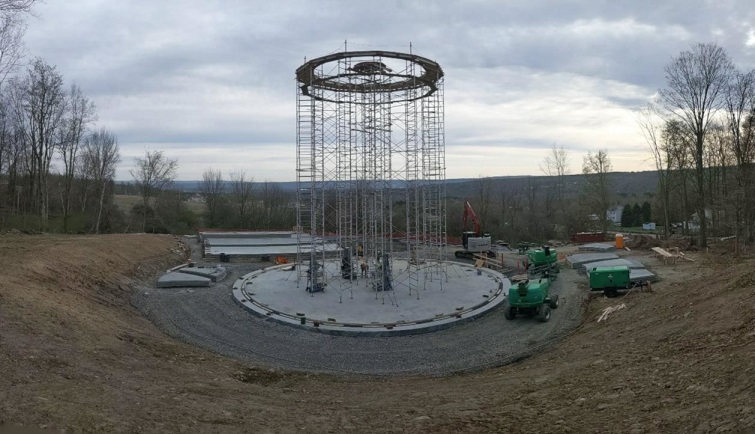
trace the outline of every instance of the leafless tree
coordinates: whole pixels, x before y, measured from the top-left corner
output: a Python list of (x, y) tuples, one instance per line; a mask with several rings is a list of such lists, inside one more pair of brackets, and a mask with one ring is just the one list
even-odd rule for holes
[(211, 227), (217, 227), (220, 223), (219, 213), (222, 197), (224, 190), (224, 183), (221, 170), (208, 169), (203, 172), (203, 178), (201, 186), (202, 195), (203, 195), (207, 209), (207, 220), (206, 224)]
[(4, 172), (3, 168), (7, 168), (9, 152), (11, 147), (11, 140), (13, 125), (10, 109), (8, 102), (5, 97), (7, 95), (3, 92), (0, 96), (0, 175)]
[(8, 75), (15, 70), (19, 62), (24, 55), (23, 36), (25, 32), (25, 26), (21, 15), (29, 12), (35, 0), (0, 0), (0, 85), (4, 82)]
[(539, 214), (539, 206), (540, 204), (538, 200), (539, 194), (539, 183), (531, 177), (527, 177), (526, 181), (526, 185), (523, 192), (526, 205), (526, 212), (523, 214), (526, 219), (526, 225), (529, 237), (536, 239), (542, 238), (543, 232), (543, 228), (545, 223), (543, 216)]
[(664, 139), (664, 121), (658, 113), (657, 107), (650, 105), (643, 109), (640, 113), (638, 121), (640, 128), (653, 156), (654, 162), (658, 176), (658, 187), (660, 191), (664, 222), (664, 238), (669, 239), (671, 220), (670, 216), (671, 196), (670, 176), (673, 166), (673, 161), (668, 144)]
[(6, 195), (7, 203), (14, 213), (18, 213), (21, 203), (21, 180), (24, 164), (24, 153), (26, 145), (23, 135), (15, 121), (14, 103), (13, 94), (18, 94), (12, 90), (8, 85), (3, 90), (0, 102), (0, 174), (6, 173), (7, 186)]
[(563, 200), (565, 185), (565, 176), (569, 173), (568, 158), (568, 152), (561, 146), (557, 147), (556, 144), (553, 144), (549, 154), (544, 158), (543, 162), (540, 166), (540, 170), (547, 176), (554, 177), (556, 181), (557, 199), (560, 204)]
[(60, 130), (59, 150), (64, 168), (63, 179), (62, 200), (64, 231), (68, 232), (68, 219), (70, 215), (74, 178), (76, 174), (77, 158), (84, 134), (88, 124), (94, 120), (95, 112), (94, 104), (84, 95), (78, 86), (72, 85), (67, 96), (66, 114), (63, 120), (63, 124)]
[(730, 145), (731, 136), (724, 124), (718, 120), (711, 123), (706, 139), (704, 153), (707, 169), (706, 185), (709, 201), (711, 225), (709, 229), (709, 234), (716, 234), (720, 232), (728, 232), (728, 222), (725, 216), (725, 209), (728, 203), (727, 167), (731, 166)]
[(28, 70), (24, 79), (17, 87), (14, 108), (17, 125), (23, 133), (28, 144), (29, 162), (29, 173), (31, 180), (31, 189), (34, 205), (40, 216), (43, 226), (47, 223), (49, 204), (49, 195), (48, 184), (51, 161), (58, 145), (59, 136), (58, 131), (61, 127), (65, 109), (65, 92), (62, 87), (63, 83), (62, 76), (57, 72), (55, 67), (47, 64), (42, 59), (36, 59)]
[(2, 14), (0, 17), (0, 84), (2, 84), (11, 72), (15, 70), (24, 54), (23, 42), (24, 26), (15, 15)]
[(142, 199), (143, 210), (142, 211), (142, 231), (146, 231), (146, 218), (149, 207), (149, 200), (169, 185), (171, 184), (175, 177), (178, 165), (177, 160), (165, 157), (162, 151), (146, 151), (144, 158), (135, 158), (136, 167), (130, 171)]
[(493, 186), (493, 182), (492, 178), (486, 177), (480, 175), (477, 180), (476, 184), (477, 186), (476, 199), (472, 204), (476, 211), (479, 219), (484, 231), (485, 229), (485, 225), (489, 223), (490, 217), (490, 211), (491, 197)]
[(0, 12), (6, 13), (10, 13), (29, 12), (36, 0), (0, 0)]
[(664, 104), (671, 115), (676, 116), (691, 133), (695, 139), (694, 154), (697, 192), (698, 196), (697, 209), (700, 220), (700, 246), (707, 246), (707, 226), (705, 211), (707, 203), (704, 184), (704, 161), (703, 157), (705, 137), (713, 115), (723, 104), (723, 98), (733, 66), (725, 50), (714, 44), (697, 44), (687, 51), (681, 52), (665, 69), (667, 87), (661, 90), (660, 94)]
[(100, 233), (102, 218), (102, 213), (104, 205), (106, 193), (108, 186), (112, 181), (115, 175), (115, 168), (120, 160), (119, 149), (115, 135), (104, 129), (100, 129), (87, 136), (84, 145), (84, 162), (84, 166), (89, 178), (93, 180), (96, 186), (99, 191), (97, 212), (93, 232)]
[(292, 209), (289, 205), (291, 199), (290, 195), (283, 191), (278, 184), (265, 181), (261, 186), (259, 196), (262, 202), (262, 207), (259, 211), (259, 217), (254, 223), (257, 229), (278, 229), (293, 225), (293, 218)]
[(608, 221), (607, 212), (611, 204), (610, 183), (608, 178), (608, 174), (612, 168), (610, 160), (605, 150), (599, 150), (595, 154), (588, 152), (583, 161), (583, 173), (585, 176), (585, 182), (584, 197), (590, 210), (597, 215), (601, 228), (605, 232), (608, 228)]
[(753, 204), (752, 191), (752, 167), (755, 156), (755, 110), (755, 70), (745, 73), (735, 72), (727, 88), (726, 99), (727, 126), (731, 136), (730, 145), (737, 166), (736, 177), (737, 184), (735, 206), (735, 233), (737, 241), (737, 250), (746, 228), (748, 239), (753, 237), (752, 230), (753, 222), (752, 207), (748, 205)]
[(689, 234), (689, 220), (691, 207), (689, 196), (689, 173), (694, 163), (694, 138), (689, 130), (678, 119), (667, 119), (664, 125), (662, 133), (662, 138), (665, 150), (671, 162), (672, 169), (669, 177), (670, 189), (675, 190), (681, 200), (677, 201), (683, 224), (682, 228), (685, 234)]
[(237, 210), (239, 227), (246, 228), (249, 226), (248, 220), (253, 194), (253, 179), (251, 178), (247, 179), (244, 170), (239, 170), (230, 174), (232, 193)]

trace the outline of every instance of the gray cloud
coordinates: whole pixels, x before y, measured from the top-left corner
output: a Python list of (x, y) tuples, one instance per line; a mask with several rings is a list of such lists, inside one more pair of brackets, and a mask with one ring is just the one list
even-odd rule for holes
[[(170, 149), (180, 159), (182, 180), (200, 177), (203, 163), (260, 172), (259, 178), (287, 180), (294, 178), (294, 69), (306, 58), (341, 50), (346, 38), (350, 49), (408, 50), (410, 40), (416, 52), (439, 61), (446, 71), (447, 133), (450, 176), (499, 175), (537, 173), (538, 164), (552, 142), (571, 148), (576, 165), (585, 151), (603, 146), (616, 152), (615, 166), (646, 164), (645, 148), (631, 112), (663, 85), (663, 68), (672, 56), (696, 42), (716, 42), (726, 48), (740, 68), (755, 67), (755, 11), (747, 1), (637, 1), (629, 3), (610, 1), (468, 1), (450, 2), (394, 1), (390, 2), (304, 1), (251, 2), (243, 1), (149, 1), (109, 2), (85, 0), (37, 4), (26, 38), (30, 53), (57, 65), (68, 82), (77, 82), (99, 107), (99, 124), (115, 130), (126, 156), (138, 155), (145, 147)], [(475, 157), (469, 150), (492, 148), (496, 151)], [(127, 177), (127, 162), (117, 176)], [(225, 155), (237, 151), (247, 160)]]

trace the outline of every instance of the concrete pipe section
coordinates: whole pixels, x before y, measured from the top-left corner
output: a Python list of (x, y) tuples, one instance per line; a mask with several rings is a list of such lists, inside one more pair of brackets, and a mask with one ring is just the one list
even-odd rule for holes
[[(324, 293), (308, 294), (302, 286), (296, 289), (296, 275), (286, 276), (286, 266), (271, 269), (260, 263), (227, 263), (228, 276), (208, 287), (158, 288), (155, 281), (146, 283), (133, 296), (132, 303), (146, 316), (168, 334), (193, 345), (261, 367), (299, 371), (377, 375), (438, 375), (477, 370), (509, 363), (539, 352), (574, 329), (581, 321), (583, 301), (587, 293), (584, 287), (584, 277), (572, 269), (563, 269), (551, 290), (559, 296), (560, 305), (547, 323), (524, 317), (511, 321), (505, 319), (503, 313), (508, 283), (501, 275), (484, 270), (479, 276), (473, 268), (462, 265), (448, 269), (448, 283), (442, 288), (428, 288), (419, 294), (419, 300), (402, 285), (399, 273), (393, 295), (370, 292), (350, 294), (331, 279)], [(287, 323), (284, 316), (273, 318), (272, 310), (293, 315), (293, 324)], [(265, 304), (266, 312), (250, 313), (254, 303)], [(346, 324), (361, 324), (360, 333), (351, 333)], [(292, 290), (290, 303), (305, 303), (289, 305), (285, 295)], [(304, 313), (306, 317), (304, 327), (297, 313)], [(330, 327), (343, 334), (323, 332)], [(503, 283), (504, 292), (498, 293), (498, 282)], [(358, 302), (363, 304), (355, 311), (350, 310)], [(285, 286), (275, 283), (285, 279), (289, 281)], [(314, 332), (314, 320), (322, 321)], [(366, 315), (381, 313), (380, 318)], [(400, 272), (399, 265), (394, 267), (394, 272)], [(359, 317), (348, 315), (359, 312)], [(410, 330), (425, 325), (424, 329)], [(332, 306), (343, 311), (330, 310)]]

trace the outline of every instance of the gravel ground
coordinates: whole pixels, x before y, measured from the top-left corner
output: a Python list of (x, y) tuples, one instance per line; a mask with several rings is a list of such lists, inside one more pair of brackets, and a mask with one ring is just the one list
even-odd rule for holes
[(441, 375), (505, 364), (528, 356), (567, 334), (580, 323), (585, 290), (580, 290), (576, 282), (584, 280), (573, 270), (564, 270), (554, 285), (554, 292), (560, 296), (560, 307), (554, 311), (550, 321), (542, 324), (533, 318), (520, 318), (507, 322), (500, 307), (478, 319), (435, 332), (407, 336), (369, 337), (336, 336), (298, 329), (258, 317), (244, 310), (232, 300), (231, 287), (236, 278), (266, 264), (230, 264), (228, 278), (212, 287), (184, 289), (145, 287), (134, 296), (132, 303), (159, 327), (170, 335), (215, 352), (267, 367), (302, 371), (382, 375)]

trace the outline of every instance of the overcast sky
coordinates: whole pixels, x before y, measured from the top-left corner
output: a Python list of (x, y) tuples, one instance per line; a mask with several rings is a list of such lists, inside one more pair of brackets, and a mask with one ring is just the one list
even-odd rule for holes
[(553, 143), (568, 149), (572, 174), (580, 171), (582, 158), (588, 151), (606, 148), (616, 170), (649, 170), (649, 156), (637, 126), (635, 110), (645, 104), (664, 84), (663, 68), (673, 56), (697, 42), (715, 42), (727, 49), (738, 68), (749, 69), (755, 66), (755, 10), (751, 1), (466, 1), (462, 2), (396, 1), (262, 1), (49, 0), (34, 7), (34, 16), (29, 18), (26, 42), (30, 58), (37, 56), (56, 66), (68, 83), (76, 82), (98, 107), (97, 126), (109, 128), (119, 137), (122, 159), (116, 178), (126, 180), (134, 158), (156, 148), (179, 160), (179, 180), (199, 179), (203, 170), (212, 167), (228, 172), (241, 168), (258, 180), (295, 180), (295, 69), (307, 59), (341, 50), (346, 39), (350, 48), (407, 51), (411, 40), (414, 52), (439, 62), (445, 72), (447, 174), (448, 178), (540, 174), (539, 166)]

